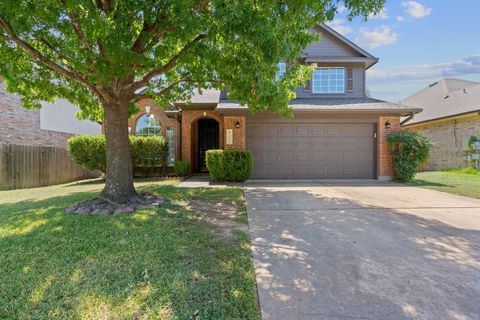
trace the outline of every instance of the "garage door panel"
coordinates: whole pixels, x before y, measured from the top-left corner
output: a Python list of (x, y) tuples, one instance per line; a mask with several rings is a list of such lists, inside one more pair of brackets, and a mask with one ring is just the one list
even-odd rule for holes
[(323, 178), (330, 179), (353, 178), (373, 178), (375, 172), (374, 167), (375, 157), (374, 153), (373, 124), (357, 124), (353, 123), (331, 124), (297, 123), (288, 124), (282, 123), (275, 124), (271, 119), (266, 123), (262, 124), (257, 122), (247, 127), (247, 138), (248, 146), (252, 151), (254, 158), (253, 178)]
[(295, 127), (292, 125), (288, 125), (290, 126), (280, 126), (280, 135), (285, 136), (293, 136), (295, 131)]
[(279, 127), (274, 125), (266, 125), (264, 128), (264, 135), (268, 137), (272, 136), (277, 137), (279, 134)]

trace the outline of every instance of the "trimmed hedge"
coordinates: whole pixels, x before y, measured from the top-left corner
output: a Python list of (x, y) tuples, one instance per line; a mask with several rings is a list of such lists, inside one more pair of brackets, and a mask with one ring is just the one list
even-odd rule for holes
[[(164, 136), (153, 136), (147, 137), (129, 136), (133, 168), (140, 167), (150, 173), (155, 168), (162, 167), (165, 172), (168, 153), (168, 145)], [(105, 135), (80, 135), (68, 138), (68, 145), (67, 149), (70, 156), (77, 164), (81, 165), (90, 170), (98, 170), (106, 173)]]
[(253, 157), (251, 152), (247, 150), (210, 150), (206, 152), (206, 164), (212, 178), (218, 181), (233, 181), (242, 182), (246, 180), (251, 176), (253, 165)]
[(74, 136), (68, 139), (67, 151), (71, 158), (78, 164), (89, 170), (98, 170), (104, 173), (106, 172), (105, 137), (102, 135), (77, 135), (79, 136)]
[(429, 152), (432, 145), (429, 139), (418, 133), (409, 131), (399, 131), (388, 134), (387, 138), (387, 142), (390, 148), (393, 162), (394, 176), (394, 180), (401, 182), (408, 182), (412, 180), (422, 164), (428, 160)]
[(179, 176), (184, 177), (189, 175), (189, 162), (185, 160), (176, 160), (174, 163), (174, 167), (175, 173)]

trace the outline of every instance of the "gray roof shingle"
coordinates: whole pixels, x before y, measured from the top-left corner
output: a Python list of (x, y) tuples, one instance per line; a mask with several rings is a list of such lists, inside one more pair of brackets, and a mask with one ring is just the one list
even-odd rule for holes
[[(420, 108), (411, 107), (396, 103), (393, 103), (370, 98), (305, 98), (303, 99), (293, 99), (290, 103), (294, 110), (329, 111), (398, 111), (399, 113), (406, 114), (413, 112), (419, 112)], [(234, 101), (224, 100), (219, 102), (218, 109), (247, 108)]]
[(457, 79), (443, 79), (432, 84), (400, 102), (402, 104), (423, 109), (423, 111), (417, 115), (411, 120), (406, 123), (408, 125), (444, 118), (466, 113), (480, 111), (480, 83)]

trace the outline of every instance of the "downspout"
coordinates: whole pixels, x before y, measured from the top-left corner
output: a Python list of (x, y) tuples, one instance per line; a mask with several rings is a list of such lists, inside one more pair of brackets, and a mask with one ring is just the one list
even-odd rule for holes
[(415, 115), (414, 111), (413, 113), (412, 111), (407, 117), (407, 118), (401, 121), (400, 124), (401, 126), (405, 124), (407, 122), (413, 119)]

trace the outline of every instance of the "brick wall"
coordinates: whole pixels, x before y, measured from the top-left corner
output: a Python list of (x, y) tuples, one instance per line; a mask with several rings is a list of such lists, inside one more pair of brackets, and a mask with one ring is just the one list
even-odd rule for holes
[(19, 96), (10, 94), (4, 91), (2, 82), (0, 84), (0, 144), (32, 145), (41, 146), (66, 147), (68, 138), (72, 136), (72, 134), (40, 129), (40, 109), (26, 109), (21, 106), (21, 101)]
[[(225, 134), (226, 138), (226, 133), (229, 129), (233, 130), (233, 143), (229, 145), (225, 142), (225, 149), (246, 149), (246, 118), (243, 116), (224, 116)], [(240, 125), (240, 128), (236, 128), (237, 121)]]
[[(390, 153), (387, 143), (386, 138), (388, 133), (400, 130), (400, 117), (396, 116), (381, 116), (378, 118), (377, 133), (377, 175), (379, 180), (389, 180), (393, 175), (393, 171)], [(386, 122), (390, 123), (391, 128), (387, 129), (385, 126)]]
[(130, 129), (132, 134), (135, 134), (136, 125), (138, 118), (146, 114), (145, 106), (150, 106), (150, 114), (153, 114), (160, 122), (162, 133), (165, 137), (167, 128), (175, 128), (176, 154), (176, 159), (180, 159), (181, 155), (179, 135), (180, 127), (180, 121), (175, 118), (171, 118), (166, 115), (164, 109), (158, 106), (150, 99), (144, 99), (137, 102), (137, 105), (139, 109), (139, 112), (129, 119), (128, 126), (132, 129)]
[(428, 162), (424, 168), (428, 170), (434, 170), (463, 167), (466, 165), (462, 158), (465, 149), (467, 148), (468, 140), (471, 136), (476, 136), (480, 139), (480, 115), (470, 117), (445, 121), (417, 126), (405, 129), (418, 132), (431, 140), (434, 145), (431, 150)]

